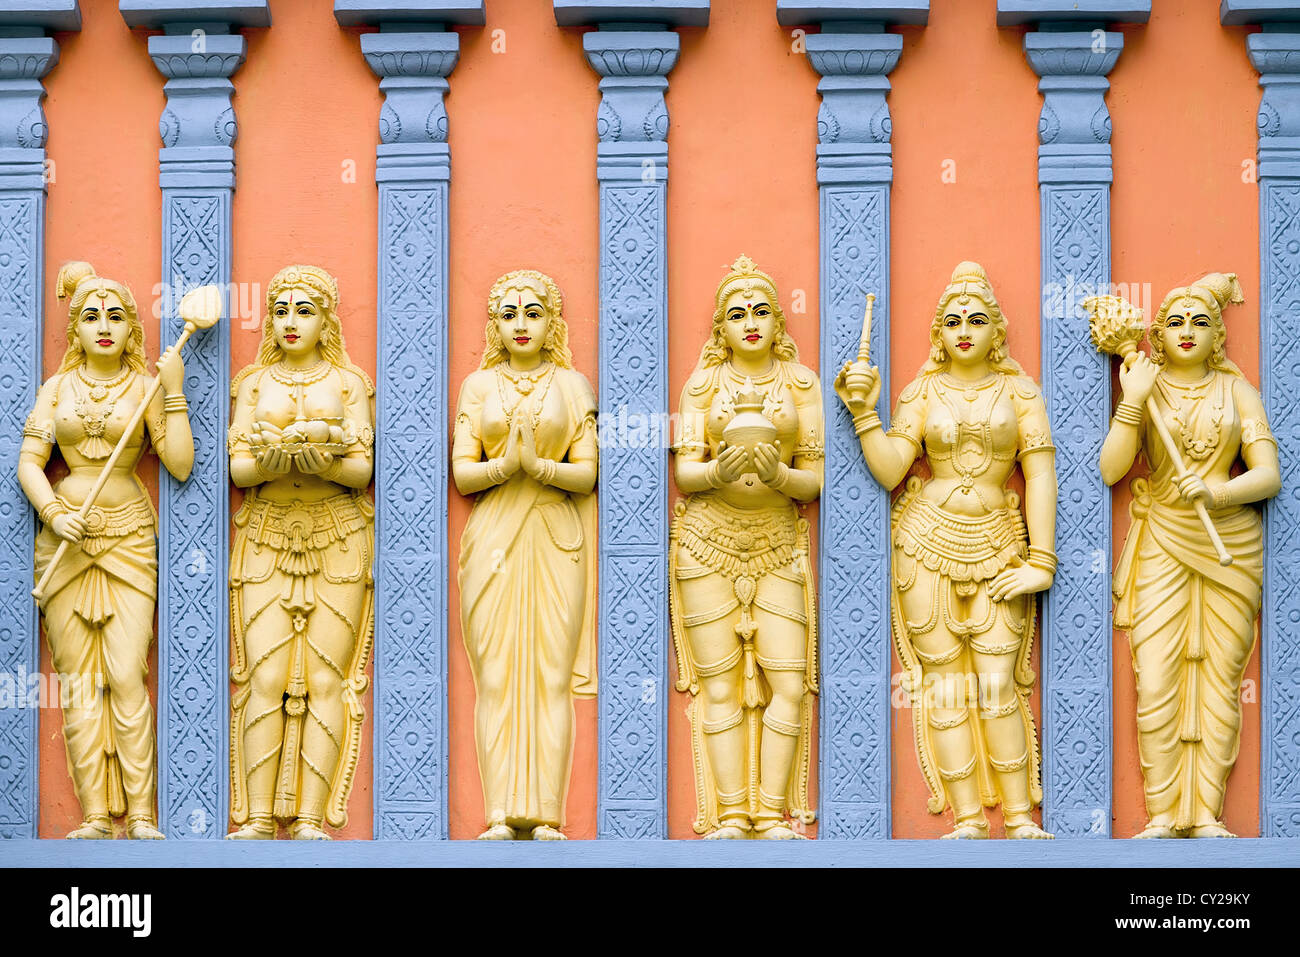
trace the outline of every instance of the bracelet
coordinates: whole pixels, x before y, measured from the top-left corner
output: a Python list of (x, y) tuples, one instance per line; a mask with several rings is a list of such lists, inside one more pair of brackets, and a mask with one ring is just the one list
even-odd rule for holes
[(873, 429), (879, 428), (884, 429), (881, 420), (876, 410), (872, 409), (853, 418), (853, 422), (855, 434), (859, 436)]
[(320, 473), (322, 478), (331, 482), (336, 481), (343, 471), (344, 461), (343, 457), (335, 455), (330, 464)]
[(164, 413), (188, 412), (188, 406), (187, 399), (183, 393), (165, 396), (163, 400)]
[(784, 492), (786, 486), (790, 480), (792, 470), (783, 463), (778, 463), (776, 476), (770, 487), (778, 491)]
[(1057, 555), (1053, 550), (1037, 546), (1029, 545), (1027, 564), (1031, 566), (1048, 572), (1054, 575), (1057, 569), (1058, 563)]
[(492, 480), (494, 484), (502, 484), (507, 481), (507, 477), (505, 476), (501, 458), (493, 458), (488, 460), (487, 467), (488, 476)]
[(544, 485), (551, 485), (555, 476), (557, 469), (557, 461), (550, 459), (538, 459), (538, 466), (540, 473), (536, 480)]
[(48, 526), (52, 526), (53, 520), (61, 515), (65, 514), (69, 511), (64, 504), (56, 498), (45, 506), (39, 510), (39, 517), (42, 523)]
[(1141, 408), (1135, 404), (1121, 399), (1118, 405), (1114, 417), (1115, 421), (1126, 425), (1135, 426), (1140, 426), (1143, 420)]
[(1215, 490), (1211, 507), (1215, 509), (1222, 509), (1228, 507), (1232, 504), (1227, 483)]
[(711, 488), (716, 489), (722, 488), (725, 483), (721, 478), (720, 473), (720, 463), (717, 459), (713, 459), (706, 467), (705, 476), (708, 483)]

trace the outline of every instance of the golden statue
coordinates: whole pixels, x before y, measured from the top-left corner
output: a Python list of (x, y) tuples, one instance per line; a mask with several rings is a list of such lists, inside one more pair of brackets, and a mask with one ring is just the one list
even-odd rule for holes
[[(1136, 682), (1139, 753), (1149, 822), (1138, 838), (1233, 837), (1221, 821), (1226, 781), (1238, 754), (1241, 719), (1239, 696), (1243, 675), (1254, 646), (1263, 575), (1263, 525), (1254, 503), (1276, 495), (1281, 485), (1277, 448), (1259, 395), (1225, 354), (1224, 306), (1244, 301), (1236, 275), (1213, 273), (1167, 294), (1152, 323), (1150, 357), (1135, 350), (1144, 333), (1140, 312), (1116, 297), (1098, 297), (1084, 303), (1092, 312), (1094, 341), (1101, 349), (1125, 356), (1120, 373), (1122, 396), (1100, 455), (1101, 476), (1111, 486), (1127, 474), (1141, 450), (1152, 474), (1133, 480), (1132, 523), (1114, 577), (1115, 625), (1129, 632)], [(1234, 477), (1231, 471), (1240, 456), (1246, 469)]]
[(517, 270), (500, 277), (490, 288), (484, 354), (479, 368), (464, 380), (458, 403), (452, 457), (452, 476), (461, 495), (478, 494), (462, 535), (459, 569), (462, 632), (476, 687), (475, 736), (487, 825), (479, 839), (561, 840), (573, 740), (573, 696), (595, 695), (596, 525), (595, 485), (598, 453), (595, 396), (585, 376), (573, 369), (560, 290), (551, 278), (533, 270)]
[(365, 492), (373, 474), (373, 383), (346, 355), (339, 316), (336, 279), (316, 266), (286, 266), (271, 279), (258, 359), (235, 378), (229, 443), (231, 480), (248, 491), (237, 514), (230, 566), (234, 699), (231, 731), (232, 821), (241, 826), (227, 837), (238, 839), (274, 839), (276, 818), (286, 823), (292, 840), (328, 840), (322, 824), (343, 828), (359, 752), (367, 665), (373, 637), (373, 508)]
[[(156, 515), (150, 497), (134, 471), (149, 439), (163, 466), (181, 482), (189, 476), (195, 452), (183, 388), (184, 372), (178, 345), (159, 357), (156, 381), (146, 373), (143, 329), (131, 291), (125, 285), (96, 276), (90, 264), (76, 261), (61, 268), (55, 285), (59, 299), (70, 299), (66, 351), (57, 373), (44, 383), (24, 427), (18, 466), (18, 481), (43, 522), (34, 548), (39, 598), (54, 669), (64, 687), (63, 729), (68, 761), (84, 820), (68, 837), (75, 839), (112, 838), (112, 818), (126, 815), (126, 834), (133, 839), (161, 839), (155, 812), (156, 758), (153, 717), (146, 682), (157, 592)], [(52, 487), (44, 469), (56, 445), (70, 473)]]
[(774, 281), (742, 255), (717, 287), (711, 334), (680, 398), (681, 431), (675, 447), (677, 487), (687, 498), (677, 504), (669, 541), (671, 622), (678, 663), (677, 690), (689, 691), (696, 798), (695, 830), (710, 839), (791, 839), (797, 836), (786, 815), (803, 825), (816, 817), (808, 799), (812, 695), (817, 692), (815, 588), (809, 558), (808, 524), (797, 507), (818, 497), (822, 486), (823, 422), (819, 377), (798, 362), (797, 346), (787, 331)]
[[(987, 839), (990, 828), (981, 806), (1001, 803), (1007, 838), (1051, 838), (1030, 816), (1042, 799), (1038, 745), (1028, 701), (1035, 678), (1029, 663), (1036, 616), (1035, 596), (1052, 585), (1056, 564), (1054, 546), (1057, 487), (1051, 434), (1039, 389), (1007, 352), (1005, 320), (982, 266), (963, 261), (940, 298), (930, 331), (930, 358), (902, 393), (887, 433), (875, 411), (881, 379), (863, 351), (836, 377), (835, 390), (850, 410), (868, 468), (880, 484), (893, 490), (923, 452), (932, 477), (912, 477), (893, 507), (893, 636), (911, 703), (918, 758), (931, 794), (927, 809), (934, 814), (952, 806), (956, 825), (946, 838)], [(1019, 496), (1005, 487), (1019, 459), (1025, 482), (1025, 516), (1021, 516)]]

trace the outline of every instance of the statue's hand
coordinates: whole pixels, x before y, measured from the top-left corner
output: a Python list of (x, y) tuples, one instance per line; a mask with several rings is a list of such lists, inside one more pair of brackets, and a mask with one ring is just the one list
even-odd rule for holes
[(530, 477), (538, 478), (540, 473), (540, 460), (536, 452), (535, 442), (531, 424), (525, 419), (521, 419), (518, 424), (518, 444), (519, 464)]
[(755, 446), (753, 453), (753, 467), (758, 477), (765, 485), (772, 486), (779, 474), (780, 458), (780, 442), (776, 444), (760, 443)]
[(328, 469), (334, 463), (334, 456), (330, 453), (309, 445), (304, 448), (294, 456), (294, 460), (299, 470), (305, 474), (318, 474)]
[(508, 479), (518, 472), (521, 466), (521, 457), (519, 425), (517, 421), (512, 428), (511, 432), (507, 439), (506, 451), (501, 460), (501, 472)]
[(1194, 473), (1189, 472), (1176, 481), (1176, 485), (1183, 499), (1190, 503), (1202, 502), (1208, 507), (1213, 503), (1214, 493), (1203, 479)]
[(73, 512), (66, 512), (55, 517), (52, 521), (50, 526), (57, 536), (67, 542), (74, 544), (80, 543), (85, 531), (84, 521)]
[(1119, 375), (1124, 401), (1142, 408), (1152, 392), (1159, 372), (1159, 366), (1143, 353), (1135, 353), (1121, 365)]
[(277, 445), (265, 445), (255, 455), (256, 466), (265, 474), (271, 477), (277, 477), (288, 473), (293, 463), (293, 457)]
[(1005, 568), (989, 582), (989, 598), (994, 601), (1006, 601), (1024, 594), (1045, 591), (1052, 585), (1054, 578), (1053, 574), (1045, 569), (1027, 564), (1014, 564)]
[(881, 386), (881, 381), (878, 368), (862, 360), (854, 360), (845, 364), (835, 379), (834, 387), (837, 394), (855, 417), (874, 407), (879, 398)]
[(172, 345), (168, 347), (160, 357), (157, 363), (157, 376), (164, 394), (168, 396), (183, 394), (184, 366), (181, 356)]
[(749, 454), (745, 446), (726, 446), (720, 450), (717, 456), (719, 478), (725, 483), (736, 481), (745, 473), (749, 465)]

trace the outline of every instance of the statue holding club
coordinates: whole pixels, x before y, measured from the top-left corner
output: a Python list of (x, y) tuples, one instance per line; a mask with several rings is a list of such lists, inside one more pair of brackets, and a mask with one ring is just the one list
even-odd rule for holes
[[(54, 671), (60, 676), (64, 738), (84, 821), (67, 836), (73, 839), (111, 839), (114, 819), (124, 816), (129, 839), (161, 839), (155, 812), (156, 745), (146, 678), (157, 591), (156, 518), (153, 504), (135, 469), (148, 444), (164, 467), (181, 482), (188, 477), (194, 461), (194, 445), (183, 388), (184, 370), (179, 351), (192, 333), (218, 322), (222, 302), (216, 286), (200, 287), (183, 298), (178, 309), (187, 326), (179, 341), (159, 357), (156, 377), (147, 374), (143, 328), (132, 293), (125, 285), (96, 275), (88, 262), (66, 264), (57, 275), (57, 297), (70, 300), (66, 351), (57, 373), (44, 383), (24, 428), (18, 467), (19, 484), (42, 520), (36, 543), (35, 568), (39, 581), (34, 593), (43, 616)], [(68, 468), (68, 475), (52, 485), (44, 468), (56, 447)]]
[[(1240, 685), (1254, 645), (1263, 581), (1263, 532), (1257, 503), (1278, 493), (1281, 484), (1278, 453), (1259, 394), (1225, 353), (1224, 307), (1244, 301), (1236, 275), (1213, 273), (1167, 294), (1151, 324), (1149, 355), (1136, 348), (1146, 334), (1141, 311), (1115, 295), (1090, 297), (1082, 303), (1090, 315), (1093, 342), (1100, 350), (1124, 357), (1119, 376), (1123, 393), (1100, 453), (1101, 477), (1111, 486), (1127, 475), (1140, 451), (1150, 465), (1150, 477), (1133, 479), (1132, 523), (1114, 575), (1115, 625), (1129, 632), (1136, 681), (1138, 746), (1149, 822), (1138, 838), (1233, 837), (1221, 819), (1227, 779), (1237, 757), (1241, 724)], [(1239, 459), (1245, 468), (1232, 474)]]

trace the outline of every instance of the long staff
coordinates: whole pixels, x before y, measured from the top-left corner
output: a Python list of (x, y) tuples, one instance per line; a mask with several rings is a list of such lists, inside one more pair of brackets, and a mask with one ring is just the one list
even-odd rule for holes
[[(1141, 321), (1142, 312), (1121, 298), (1112, 296), (1094, 296), (1083, 300), (1082, 305), (1090, 312), (1090, 327), (1094, 343), (1100, 351), (1118, 355), (1128, 367), (1138, 352), (1138, 344), (1145, 336), (1145, 328)], [(1159, 411), (1153, 396), (1148, 396), (1145, 405), (1146, 413), (1158, 434), (1179, 480), (1189, 474), (1176, 443)], [(1226, 567), (1233, 562), (1203, 501), (1193, 501), (1194, 508), (1217, 554), (1219, 565)]]
[[(218, 286), (208, 285), (193, 290), (182, 298), (178, 311), (185, 320), (184, 330), (174, 346), (174, 351), (179, 352), (195, 331), (210, 328), (220, 319), (221, 301)], [(149, 405), (161, 387), (160, 379), (155, 378), (128, 423), (106, 463), (76, 514), (81, 521), (86, 519), (147, 411)], [(31, 594), (39, 601), (43, 599), (45, 589), (71, 544), (65, 538), (60, 545)]]
[(874, 293), (867, 293), (866, 298), (866, 305), (857, 357), (859, 361), (869, 362), (870, 356), (871, 334), (873, 317)]

